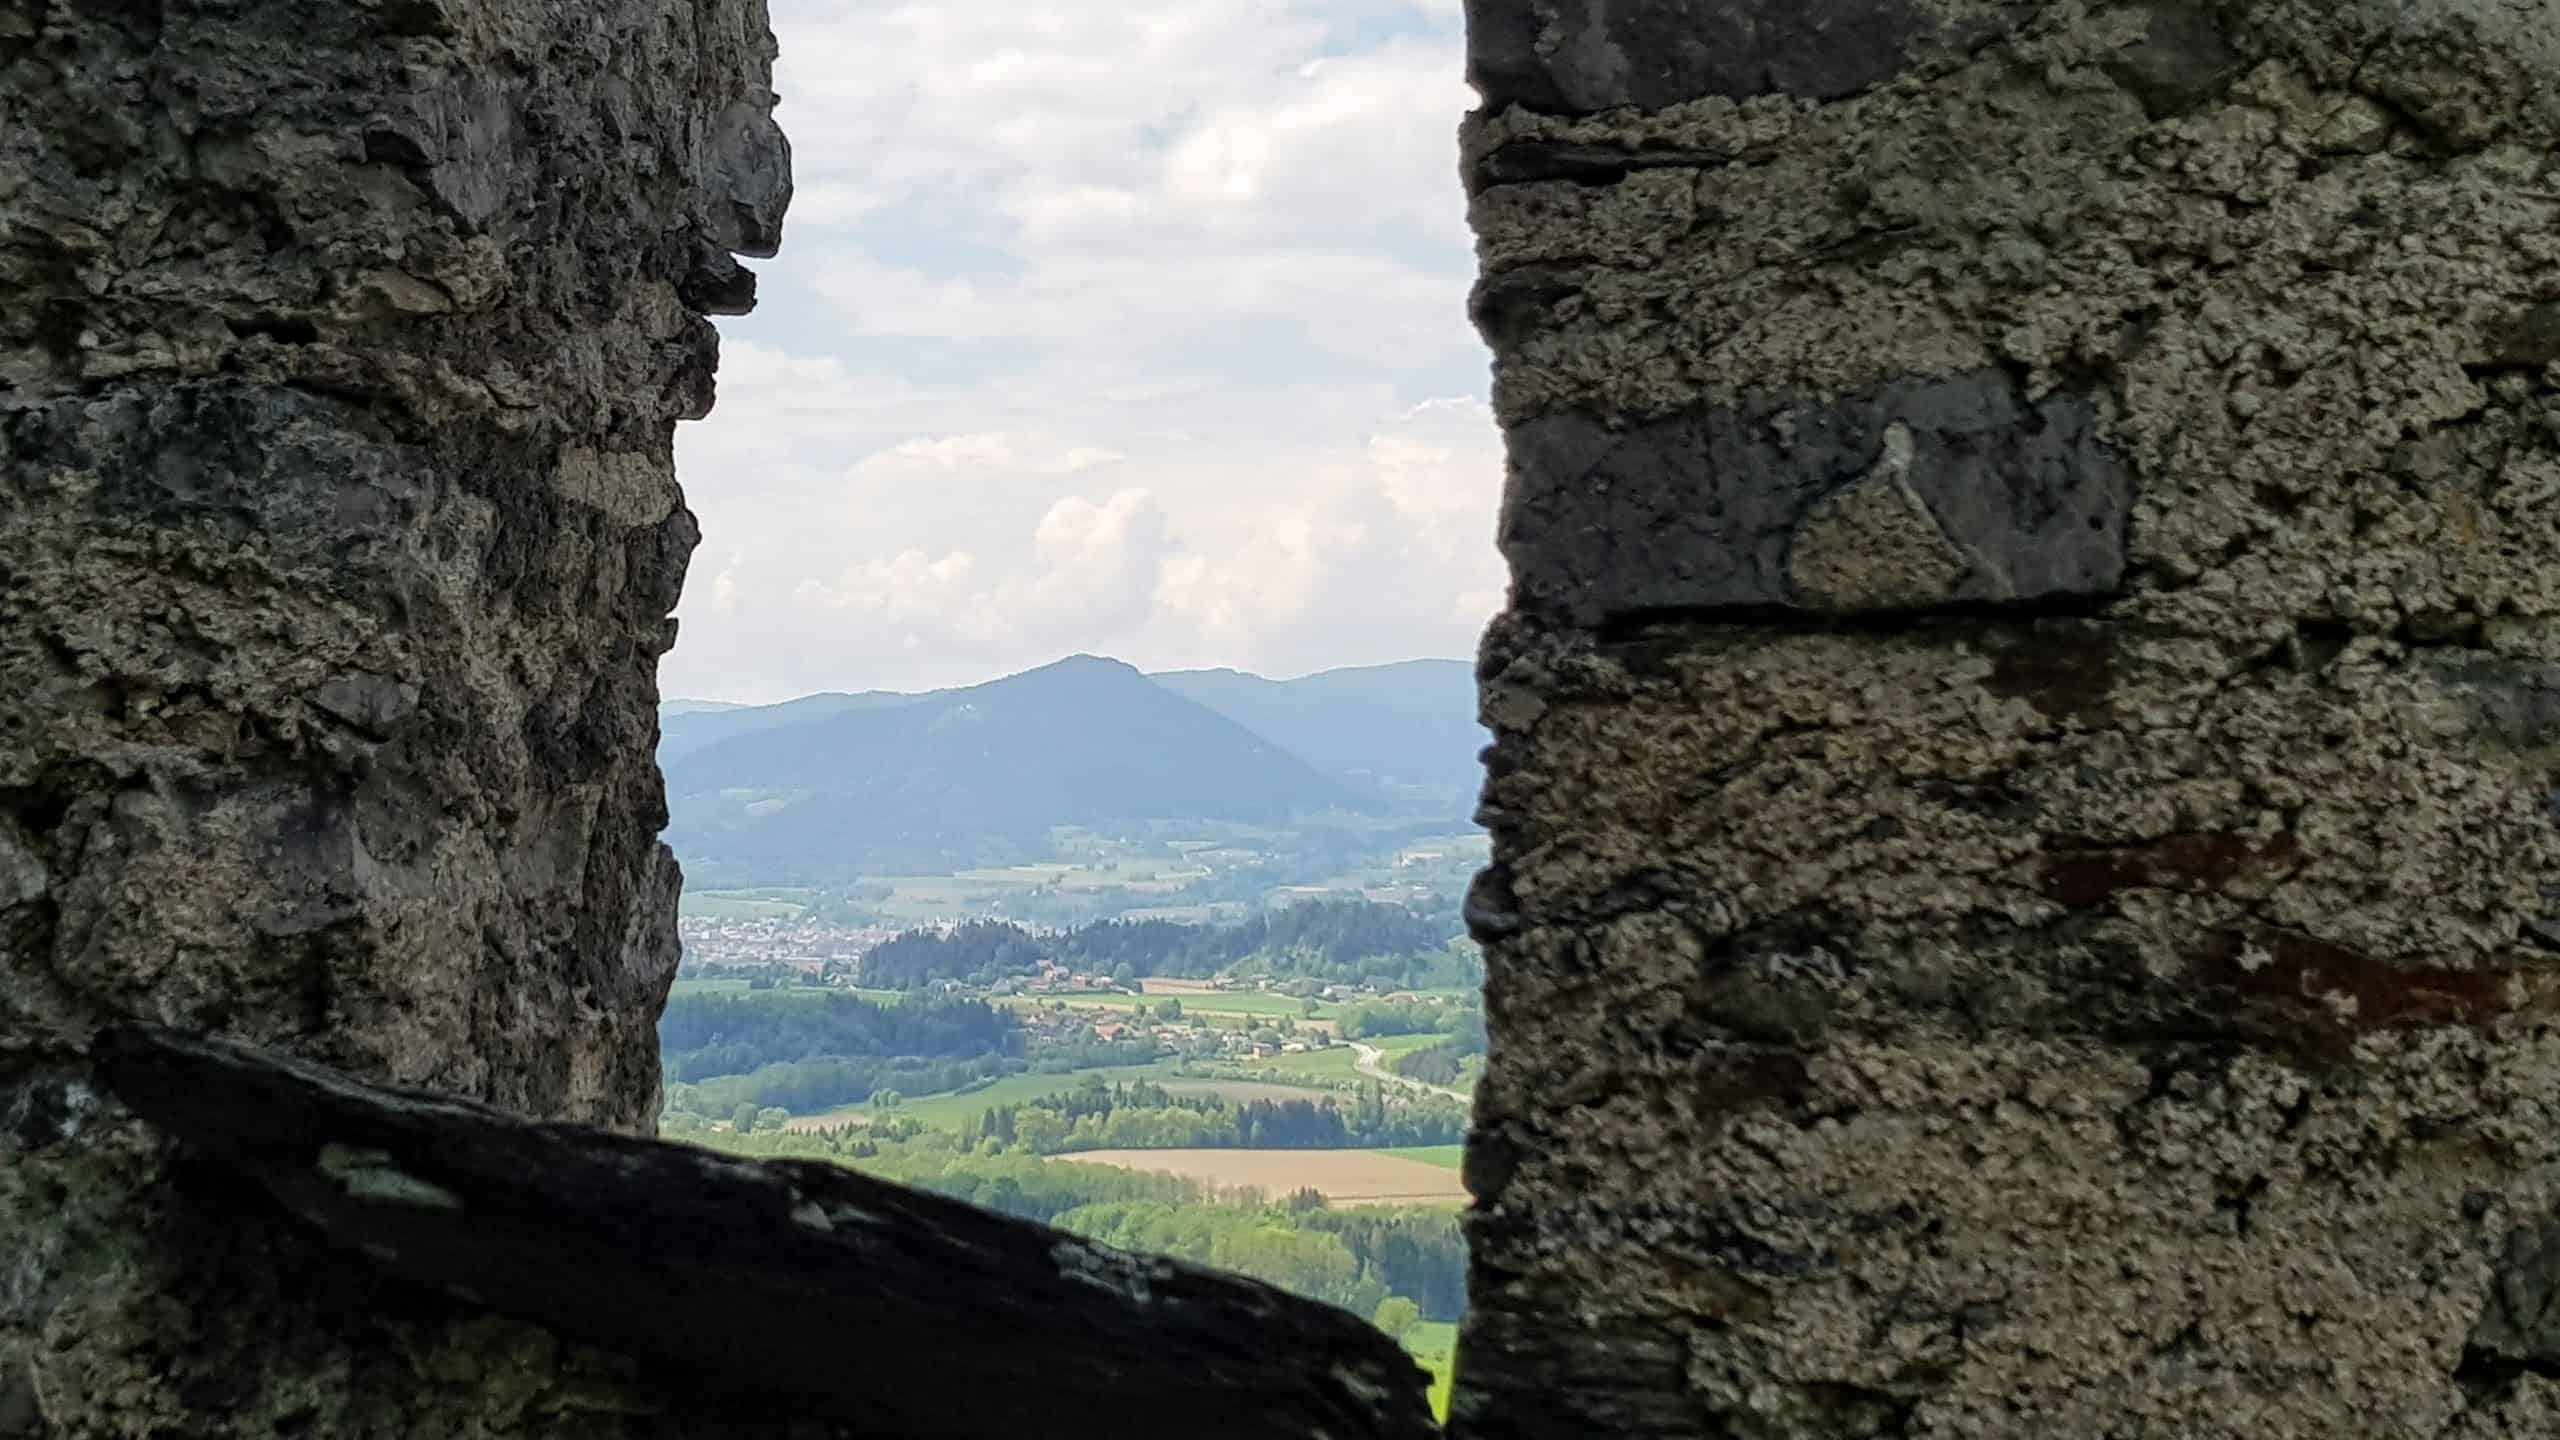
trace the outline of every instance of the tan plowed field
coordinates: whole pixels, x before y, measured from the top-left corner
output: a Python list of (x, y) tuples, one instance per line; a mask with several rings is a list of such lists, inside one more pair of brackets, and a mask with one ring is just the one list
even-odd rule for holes
[(1114, 1149), (1056, 1155), (1055, 1160), (1173, 1174), (1223, 1190), (1256, 1189), (1275, 1199), (1301, 1188), (1314, 1188), (1334, 1205), (1460, 1205), (1468, 1199), (1455, 1170), (1365, 1150), (1206, 1149)]

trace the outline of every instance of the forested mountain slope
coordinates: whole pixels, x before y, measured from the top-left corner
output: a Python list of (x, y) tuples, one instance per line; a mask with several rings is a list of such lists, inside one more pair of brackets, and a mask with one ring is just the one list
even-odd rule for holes
[(666, 766), (671, 813), (670, 842), (687, 860), (739, 866), (769, 880), (842, 868), (909, 873), (1043, 856), (1050, 828), (1172, 816), (1260, 825), (1315, 811), (1384, 809), (1377, 794), (1333, 778), (1221, 714), (1171, 692), (1121, 662), (1080, 656), (994, 682), (866, 706), (740, 734), (676, 755)]

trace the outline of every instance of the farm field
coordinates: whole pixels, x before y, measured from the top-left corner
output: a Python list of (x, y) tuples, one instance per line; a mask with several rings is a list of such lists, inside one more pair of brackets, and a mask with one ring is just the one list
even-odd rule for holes
[(931, 1128), (957, 1129), (964, 1121), (991, 1106), (1024, 1103), (1079, 1088), (1089, 1077), (1110, 1084), (1142, 1079), (1162, 1083), (1179, 1078), (1168, 1061), (1145, 1065), (1105, 1067), (1060, 1074), (1028, 1074), (1008, 1076), (973, 1091), (905, 1099), (899, 1112)]
[(1065, 862), (971, 869), (956, 872), (951, 878), (980, 885), (1005, 886), (1038, 886), (1074, 890), (1124, 889), (1134, 894), (1166, 894), (1212, 873), (1207, 868), (1178, 861), (1136, 861), (1095, 865)]
[(1223, 994), (1148, 996), (1047, 995), (1008, 997), (1017, 1007), (1062, 1003), (1071, 1009), (1109, 1010), (1128, 1013), (1140, 1005), (1153, 1007), (1163, 999), (1178, 1000), (1186, 1015), (1248, 1019), (1289, 1019), (1302, 1024), (1317, 1023), (1329, 1026), (1335, 1006), (1319, 1002), (1315, 1017), (1306, 1017), (1301, 999), (1258, 992), (1232, 992)]
[[(789, 986), (751, 992), (794, 1000), (812, 1000), (826, 995), (850, 993), (878, 1005), (902, 1004), (908, 995), (903, 991), (879, 989), (848, 989), (835, 987)], [(687, 978), (674, 981), (670, 995), (745, 995), (751, 993), (750, 982), (743, 979), (721, 978), (707, 979)]]
[(1464, 1004), (1477, 1002), (1481, 997), (1481, 991), (1474, 988), (1429, 988), (1407, 992), (1422, 1000), (1440, 1003), (1459, 1003)]
[[(743, 979), (678, 979), (671, 986), (671, 995), (728, 995), (743, 996), (751, 992), (750, 982)], [(785, 1001), (815, 1001), (837, 991), (805, 986), (773, 987), (752, 993), (776, 996)], [(863, 992), (869, 998), (878, 999), (882, 996), (895, 996), (897, 992)]]
[[(1146, 1066), (1106, 1067), (1059, 1074), (1009, 1076), (972, 1092), (905, 1098), (898, 1112), (934, 1129), (955, 1129), (973, 1115), (996, 1105), (1021, 1104), (1077, 1089), (1089, 1075), (1101, 1078), (1107, 1084), (1146, 1079), (1177, 1095), (1214, 1095), (1233, 1102), (1330, 1099), (1327, 1091), (1274, 1082), (1182, 1077), (1168, 1061)], [(815, 1131), (846, 1125), (868, 1126), (874, 1117), (866, 1103), (791, 1118), (785, 1128), (792, 1131)]]
[(1257, 1189), (1275, 1198), (1301, 1188), (1313, 1188), (1335, 1205), (1458, 1205), (1469, 1199), (1454, 1170), (1370, 1150), (1217, 1149), (1166, 1149), (1162, 1150), (1099, 1150), (1053, 1156), (1053, 1160), (1173, 1174), (1219, 1189)]
[(1373, 1152), (1417, 1161), (1455, 1171), (1461, 1167), (1463, 1156), (1463, 1145), (1445, 1145), (1384, 1148)]
[(1162, 1082), (1164, 1090), (1177, 1095), (1214, 1095), (1232, 1102), (1249, 1103), (1257, 1100), (1278, 1103), (1293, 1100), (1319, 1100), (1333, 1098), (1331, 1093), (1304, 1086), (1262, 1081), (1196, 1079)]
[[(1176, 1093), (1216, 1094), (1241, 1101), (1322, 1098), (1318, 1091), (1262, 1081), (1233, 1081), (1183, 1075), (1172, 1060), (1143, 1065), (1102, 1067), (1063, 1073), (1010, 1075), (975, 1090), (905, 1098), (897, 1112), (930, 1128), (951, 1130), (986, 1109), (997, 1105), (1022, 1104), (1077, 1089), (1091, 1077), (1107, 1085), (1141, 1080), (1157, 1083)], [(870, 1123), (869, 1106), (854, 1105), (794, 1118), (789, 1127), (795, 1130), (818, 1129), (836, 1125)]]
[[(1367, 1079), (1357, 1068), (1357, 1053), (1348, 1046), (1338, 1046), (1319, 1051), (1282, 1055), (1242, 1062), (1255, 1076), (1285, 1081), (1289, 1077), (1303, 1077), (1323, 1086)], [(1390, 1063), (1397, 1056), (1426, 1047), (1448, 1037), (1434, 1034), (1377, 1037), (1361, 1042), (1382, 1051), (1382, 1063)]]
[(748, 993), (749, 982), (742, 979), (676, 979), (671, 986), (671, 995), (742, 995)]
[[(1195, 997), (1167, 997), (1179, 999), (1186, 1013), (1236, 1015), (1263, 1018), (1305, 1019), (1305, 1001), (1290, 996), (1261, 992), (1203, 993)], [(1319, 1001), (1313, 1018), (1329, 1018), (1338, 1007), (1332, 1004)]]
[(1196, 921), (1210, 919), (1227, 910), (1243, 911), (1241, 905), (1185, 905), (1171, 903), (1183, 887), (1211, 873), (1176, 846), (1103, 842), (1077, 847), (1089, 853), (1076, 858), (1009, 866), (980, 867), (942, 875), (874, 876), (866, 883), (887, 888), (888, 896), (869, 903), (880, 922), (895, 925), (934, 923), (961, 914), (989, 918), (1045, 914), (1052, 923), (1137, 912)]
[(857, 1105), (806, 1115), (794, 1116), (783, 1124), (783, 1131), (793, 1133), (822, 1131), (847, 1126), (862, 1128), (870, 1126), (872, 1119), (867, 1107)]
[(686, 890), (680, 898), (679, 913), (684, 916), (716, 920), (793, 920), (801, 915), (816, 892), (804, 889), (776, 887), (745, 890)]

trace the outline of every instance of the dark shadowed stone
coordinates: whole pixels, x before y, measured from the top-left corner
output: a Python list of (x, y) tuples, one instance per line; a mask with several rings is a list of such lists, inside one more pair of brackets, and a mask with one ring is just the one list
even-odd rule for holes
[(2493, 359), (2500, 364), (2538, 366), (2560, 363), (2560, 303), (2545, 303), (2532, 307), (2513, 318), (2496, 334)]
[(1594, 186), (1614, 184), (1639, 170), (1674, 168), (1695, 169), (1724, 165), (1734, 157), (1724, 152), (1668, 147), (1625, 148), (1620, 146), (1531, 140), (1506, 144), (1486, 157), (1477, 170), (1481, 183), (1488, 185), (1560, 180)]
[(2439, 679), (2467, 700), (2474, 735), (2519, 750), (2535, 750), (2560, 740), (2560, 667), (2466, 654), (2431, 667)]
[(700, 254), (694, 267), (679, 284), (679, 294), (686, 304), (712, 315), (743, 315), (751, 312), (756, 302), (757, 279), (754, 273), (738, 263), (726, 250), (708, 246)]
[(1955, 7), (1904, 0), (1560, 0), (1536, 7), (1507, 0), (1468, 0), (1469, 77), (1490, 108), (1513, 103), (1542, 112), (1581, 113), (1626, 106), (1656, 109), (1709, 97), (1746, 98), (1774, 94), (1828, 101), (1853, 94), (1899, 73), (1923, 44), (1968, 45), (1998, 33), (2010, 23), (2005, 16), (1950, 16)]
[(675, 1391), (747, 1392), (805, 1418), (858, 1423), (866, 1434), (984, 1440), (1039, 1434), (1158, 1440), (1211, 1435), (1242, 1440), (1422, 1440), (1433, 1435), (1421, 1372), (1395, 1342), (1356, 1315), (1249, 1280), (1087, 1242), (1071, 1234), (813, 1161), (748, 1162), (686, 1146), (522, 1120), (484, 1105), (376, 1087), (254, 1048), (137, 1026), (110, 1031), (98, 1044), (99, 1076), (120, 1100), (221, 1167), (252, 1180), (332, 1244), (390, 1274), (635, 1359)]
[(717, 200), (710, 217), (717, 237), (729, 250), (760, 258), (770, 258), (779, 253), (784, 216), (793, 192), (788, 142), (767, 106), (741, 101), (730, 104), (720, 116), (715, 152)]
[(2534, 1228), (2518, 1228), (2509, 1237), (2485, 1305), (2469, 1342), (2472, 1349), (2526, 1365), (2560, 1365), (2560, 1221)]
[(2207, 7), (2187, 0), (2167, 0), (2150, 6), (2146, 37), (2118, 52), (2106, 68), (2109, 75), (2139, 100), (2155, 121), (2187, 112), (2222, 93), (2244, 63)]
[(1477, 1353), (1537, 1354), (1540, 1366), (1470, 1375), (1470, 1391), (1453, 1400), (1452, 1427), (1480, 1440), (1547, 1440), (1568, 1436), (1605, 1436), (1625, 1440), (1696, 1436), (1701, 1433), (1699, 1407), (1685, 1392), (1681, 1377), (1687, 1354), (1679, 1336), (1666, 1328), (1629, 1324), (1583, 1326), (1566, 1319), (1526, 1322), (1521, 1309), (1480, 1307), (1470, 1311), (1466, 1332)]
[(48, 1427), (38, 1407), (31, 1377), (21, 1363), (0, 1363), (0, 1440), (19, 1440), (23, 1437), (38, 1437), (47, 1434)]
[(1852, 614), (2110, 595), (2121, 583), (2133, 486), (2129, 467), (2099, 436), (2088, 397), (2060, 391), (2030, 403), (2003, 373), (1892, 382), (1824, 404), (1781, 392), (1614, 429), (1578, 413), (1543, 416), (1513, 428), (1514, 476), (1501, 531), (1524, 605), (1592, 625), (1663, 611), (1784, 608)]

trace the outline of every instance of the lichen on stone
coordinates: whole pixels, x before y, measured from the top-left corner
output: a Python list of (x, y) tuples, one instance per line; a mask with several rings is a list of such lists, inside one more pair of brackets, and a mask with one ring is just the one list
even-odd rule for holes
[[(708, 409), (716, 339), (705, 314), (749, 293), (731, 253), (772, 254), (790, 187), (769, 78), (774, 49), (760, 0), (572, 5), (458, 1), (172, 4), (0, 6), (0, 624), (0, 1097), (0, 1360), (0, 1432), (93, 1435), (591, 1433), (463, 1391), (422, 1390), (395, 1354), (438, 1350), (434, 1305), (385, 1307), (378, 1331), (320, 1321), (326, 1285), (273, 1253), (287, 1220), (215, 1224), (166, 1151), (114, 1106), (57, 1104), (99, 1024), (127, 1015), (258, 1041), (371, 1076), (633, 1132), (652, 1127), (659, 1085), (653, 1024), (673, 968), (675, 875), (653, 757), (655, 672), (695, 531), (672, 473), (671, 427)], [(397, 1169), (358, 1163), (336, 1180), (386, 1203), (434, 1202)]]
[[(1453, 1427), (1470, 1436), (2524, 1435), (2550, 1410), (2534, 1327), (2560, 1095), (2552, 661), (2560, 645), (2560, 386), (2538, 337), (2560, 263), (2560, 13), (2547, 4), (2025, 3), (1953, 47), (1914, 33), (1838, 84), (1729, 84), (1694, 57), (1785, 41), (1759, 6), (1631, 9), (1689, 36), (1651, 76), (1693, 83), (1571, 105), (1515, 77), (1589, 57), (1516, 45), (1546, 8), (1487, 0), (1477, 68), (1500, 77), (1461, 140), (1484, 271), (1475, 296), (1512, 458), (1503, 535), (1517, 585), (1482, 650), (1494, 858), (1468, 909), (1487, 954), (1491, 1056), (1470, 1156), (1476, 1272)], [(1916, 396), (1957, 385), (1990, 398), (1932, 470)]]

